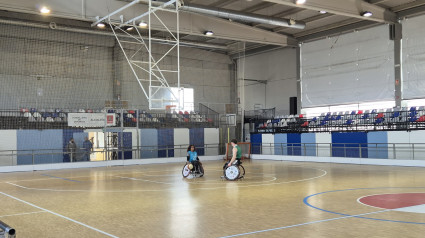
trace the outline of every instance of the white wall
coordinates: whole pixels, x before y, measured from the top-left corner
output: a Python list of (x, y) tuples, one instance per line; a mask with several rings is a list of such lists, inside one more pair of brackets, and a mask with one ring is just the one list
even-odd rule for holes
[(176, 147), (185, 145), (184, 146), (182, 149), (175, 149), (174, 152), (174, 157), (183, 157), (187, 155), (187, 148), (186, 146), (190, 144), (189, 129), (185, 128), (178, 128), (174, 129), (174, 146)]
[[(0, 133), (0, 166), (7, 166), (16, 165), (16, 161), (17, 157), (16, 158), (17, 142), (17, 134), (16, 130), (1, 130)], [(15, 150), (13, 155), (12, 156), (12, 152), (4, 151), (5, 150)]]
[(297, 84), (296, 77), (297, 73), (296, 62), (296, 50), (291, 48), (286, 48), (251, 56), (246, 57), (244, 63), (242, 59), (238, 61), (239, 66), (244, 64), (244, 79), (266, 80), (267, 84), (245, 81), (245, 106), (246, 110), (253, 110), (255, 104), (262, 104), (264, 108), (271, 108), (276, 107), (276, 111), (288, 113), (289, 111), (289, 97), (297, 97)]

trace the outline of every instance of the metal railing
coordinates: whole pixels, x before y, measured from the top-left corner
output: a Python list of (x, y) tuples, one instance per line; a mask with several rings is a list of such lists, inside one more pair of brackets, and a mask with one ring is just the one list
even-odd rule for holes
[[(128, 110), (124, 110), (110, 109), (109, 111), (116, 114), (116, 127), (120, 127), (122, 125), (123, 127), (140, 128), (219, 128), (219, 115), (214, 113), (195, 113), (189, 114), (167, 113), (152, 113), (136, 110), (132, 113), (129, 113)], [(65, 111), (55, 110), (43, 110), (43, 112), (31, 111), (22, 112), (18, 110), (0, 110), (0, 129), (64, 129), (73, 128), (68, 125), (68, 114), (70, 110)], [(97, 109), (96, 113), (105, 113)], [(79, 112), (73, 109), (74, 113), (78, 113)]]
[(276, 118), (272, 117), (266, 118), (249, 118), (252, 125), (251, 128), (251, 133), (281, 133), (316, 132), (333, 132), (356, 131), (382, 131), (405, 130), (421, 130), (425, 129), (425, 109), (421, 108), (417, 110), (405, 110), (386, 112), (366, 112), (359, 114), (328, 114), (320, 116), (310, 117), (290, 116), (282, 118)]
[[(126, 147), (104, 148), (96, 148), (92, 151), (88, 151), (83, 148), (78, 148), (76, 151), (70, 152), (63, 149), (48, 149), (26, 150), (0, 150), (0, 166), (9, 166), (30, 165), (43, 164), (66, 163), (96, 161), (138, 159), (159, 158), (186, 157), (188, 145), (176, 145), (174, 146), (148, 146)], [(224, 144), (206, 144), (202, 146), (195, 146), (199, 156), (219, 155), (225, 146)]]
[(332, 157), (366, 158), (381, 159), (413, 160), (425, 160), (425, 143), (251, 143), (251, 154), (275, 155), (298, 156)]

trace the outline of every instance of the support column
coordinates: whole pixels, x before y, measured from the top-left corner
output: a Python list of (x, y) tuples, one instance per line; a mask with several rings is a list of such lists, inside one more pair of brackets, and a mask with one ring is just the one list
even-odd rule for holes
[(115, 39), (115, 43), (113, 50), (113, 96), (113, 100), (121, 100), (122, 90), (121, 84), (121, 80), (123, 76), (122, 61), (120, 55), (121, 51), (118, 44), (117, 44)]
[(296, 49), (296, 64), (297, 70), (296, 68), (297, 75), (296, 73), (297, 85), (297, 110), (298, 114), (301, 114), (302, 94), (301, 82), (302, 76), (302, 69), (301, 44), (299, 44), (299, 45)]
[(403, 84), (402, 61), (402, 24), (398, 23), (395, 24), (391, 25), (390, 26), (390, 36), (391, 38), (394, 42), (394, 57), (395, 87), (395, 106), (401, 108), (402, 104), (403, 94)]

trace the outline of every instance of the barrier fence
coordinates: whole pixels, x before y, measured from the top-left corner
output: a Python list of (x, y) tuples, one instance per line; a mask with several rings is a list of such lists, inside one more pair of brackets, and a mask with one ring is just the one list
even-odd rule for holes
[(425, 160), (425, 143), (252, 143), (251, 148), (251, 154), (276, 155), (299, 156), (335, 157), (363, 158), (384, 159), (411, 160)]
[[(124, 147), (94, 148), (93, 151), (88, 151), (83, 148), (78, 148), (74, 151), (67, 151), (63, 149), (50, 149), (28, 150), (0, 150), (0, 166), (32, 165), (39, 164), (66, 163), (93, 161), (120, 160), (125, 159), (138, 159), (161, 158), (182, 157), (186, 157), (188, 145), (176, 145), (172, 146), (148, 146)], [(225, 150), (225, 144), (206, 144), (203, 146), (195, 146), (199, 156), (211, 156), (223, 154), (223, 150)]]

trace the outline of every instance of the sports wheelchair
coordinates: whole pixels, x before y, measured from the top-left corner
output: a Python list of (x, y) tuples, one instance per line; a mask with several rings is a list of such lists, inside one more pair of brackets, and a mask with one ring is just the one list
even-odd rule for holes
[(228, 168), (227, 165), (228, 163), (226, 162), (223, 167), (223, 174), (225, 174), (221, 177), (224, 178), (227, 180), (233, 181), (237, 179), (240, 179), (244, 178), (245, 173), (245, 169), (242, 165), (242, 161), (238, 160), (230, 166)]
[[(192, 177), (201, 177), (204, 175), (204, 171), (202, 163), (199, 160), (194, 162), (198, 163), (197, 164), (197, 166), (193, 165), (192, 163), (186, 164), (184, 166), (182, 170), (182, 176), (185, 178), (189, 176), (190, 175), (192, 175)], [(190, 168), (191, 167), (193, 168)]]

